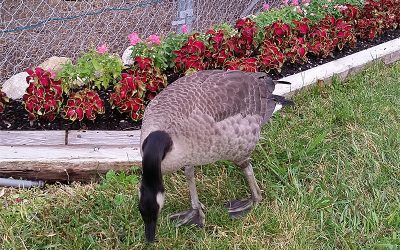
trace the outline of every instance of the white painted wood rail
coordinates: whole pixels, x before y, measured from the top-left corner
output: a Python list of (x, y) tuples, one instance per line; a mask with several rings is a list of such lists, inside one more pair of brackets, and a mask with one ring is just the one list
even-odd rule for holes
[(315, 83), (319, 80), (329, 81), (334, 75), (338, 75), (341, 79), (345, 79), (350, 75), (361, 70), (367, 65), (377, 60), (381, 60), (386, 64), (390, 64), (400, 59), (400, 38), (398, 38), (370, 48), (330, 62), (310, 69), (293, 75), (282, 78), (281, 80), (287, 81), (293, 83), (290, 85), (277, 85), (274, 94), (281, 95), (286, 95), (294, 92), (300, 89)]
[[(94, 177), (104, 173), (110, 169), (125, 170), (134, 165), (141, 165), (141, 160), (139, 148), (140, 138), (140, 131), (16, 131), (0, 131), (0, 177), (8, 177), (34, 179), (53, 181), (70, 181), (74, 180), (87, 181)], [(400, 59), (400, 37), (393, 40), (371, 48), (316, 67), (281, 79), (293, 83), (289, 85), (278, 84), (273, 94), (289, 95), (302, 88), (313, 84), (318, 80), (328, 81), (335, 75), (339, 75), (343, 80), (349, 75), (360, 70), (375, 60), (381, 60), (388, 65)]]
[(88, 181), (93, 177), (97, 177), (111, 169), (121, 170), (125, 170), (132, 166), (138, 166), (142, 163), (139, 149), (140, 139), (140, 130), (132, 131), (72, 131), (0, 131), (0, 177), (21, 177), (29, 179), (35, 179), (51, 181), (70, 181), (75, 180), (84, 181)]

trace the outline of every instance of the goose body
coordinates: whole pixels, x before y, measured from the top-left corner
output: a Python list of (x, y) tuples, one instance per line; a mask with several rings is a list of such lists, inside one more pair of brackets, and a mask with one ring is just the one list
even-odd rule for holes
[(142, 132), (141, 136), (142, 142), (151, 132), (159, 130), (167, 132), (171, 137), (173, 144), (172, 148), (161, 163), (161, 169), (163, 173), (172, 172), (188, 165), (200, 165), (212, 163), (218, 160), (230, 160), (234, 162), (241, 161), (250, 155), (259, 139), (261, 127), (271, 116), (277, 102), (271, 98), (275, 83), (263, 73), (251, 73), (235, 71), (209, 70), (211, 71), (200, 71), (193, 75), (184, 77), (179, 79), (165, 89), (152, 100), (146, 109), (142, 125)]
[[(141, 192), (140, 210), (146, 227), (149, 215), (149, 207), (156, 207), (153, 213), (158, 212), (162, 206), (164, 189), (151, 187), (161, 181), (162, 187), (162, 174), (176, 171), (185, 167), (185, 172), (189, 185), (192, 203), (192, 210), (179, 214), (175, 218), (184, 221), (180, 224), (196, 224), (202, 226), (204, 222), (204, 216), (194, 183), (193, 166), (208, 164), (220, 160), (230, 160), (242, 168), (249, 182), (252, 196), (247, 203), (239, 202), (232, 206), (235, 211), (261, 200), (260, 190), (256, 184), (249, 159), (259, 139), (262, 126), (270, 119), (277, 103), (286, 104), (290, 102), (281, 97), (272, 94), (276, 83), (264, 73), (252, 73), (239, 71), (205, 70), (179, 79), (170, 85), (155, 97), (146, 108), (142, 124), (141, 137), (141, 152), (143, 159), (143, 177)], [(151, 229), (146, 228), (146, 236), (149, 241), (154, 240), (153, 233), (147, 233)]]

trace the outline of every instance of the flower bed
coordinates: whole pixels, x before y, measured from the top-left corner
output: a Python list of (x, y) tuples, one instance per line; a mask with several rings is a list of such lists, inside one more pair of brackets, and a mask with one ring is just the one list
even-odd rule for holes
[[(0, 177), (6, 177), (23, 178), (44, 180), (49, 182), (58, 181), (88, 181), (95, 178), (111, 169), (116, 170), (127, 170), (132, 166), (140, 166), (141, 160), (139, 147), (140, 137), (140, 130), (124, 131), (73, 131), (59, 131), (0, 131)], [(278, 84), (273, 94), (288, 95), (317, 81), (322, 84), (330, 80), (333, 75), (337, 75), (344, 79), (349, 75), (361, 69), (373, 61), (380, 60), (387, 64), (400, 60), (400, 38), (393, 40), (313, 68), (281, 79), (293, 82), (292, 86)]]
[[(266, 11), (257, 16), (238, 20), (234, 27), (227, 25), (220, 25), (204, 33), (184, 34), (179, 35), (173, 34), (161, 40), (158, 36), (153, 35), (144, 41), (134, 32), (129, 38), (133, 47), (132, 52), (133, 66), (123, 69), (122, 64), (116, 57), (108, 54), (106, 46), (100, 46), (97, 50), (84, 54), (75, 65), (67, 63), (55, 77), (51, 72), (42, 69), (28, 70), (30, 76), (26, 79), (30, 84), (22, 102), (15, 100), (8, 101), (2, 94), (0, 101), (0, 118), (0, 128), (4, 130), (57, 129), (105, 129), (118, 130), (139, 128), (141, 119), (146, 105), (159, 91), (178, 77), (197, 70), (212, 69), (220, 69), (268, 72), (274, 79), (304, 70), (346, 54), (350, 54), (381, 41), (390, 40), (400, 36), (398, 27), (400, 20), (400, 0), (382, 0), (378, 1), (368, 1), (362, 6), (348, 4), (338, 5), (331, 1), (315, 1), (301, 6), (290, 6), (281, 10)], [(284, 16), (286, 20), (277, 20), (279, 16)]]

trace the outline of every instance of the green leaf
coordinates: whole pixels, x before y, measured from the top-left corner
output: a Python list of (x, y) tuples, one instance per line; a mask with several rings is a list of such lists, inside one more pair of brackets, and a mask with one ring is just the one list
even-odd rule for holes
[(109, 181), (114, 179), (116, 175), (115, 171), (113, 170), (111, 170), (107, 172), (106, 175), (106, 180)]
[(97, 71), (101, 71), (102, 69), (102, 67), (100, 63), (96, 60), (92, 60), (93, 65), (95, 70)]
[(116, 194), (114, 198), (114, 203), (118, 206), (124, 203), (125, 202), (125, 198), (124, 195), (120, 194)]

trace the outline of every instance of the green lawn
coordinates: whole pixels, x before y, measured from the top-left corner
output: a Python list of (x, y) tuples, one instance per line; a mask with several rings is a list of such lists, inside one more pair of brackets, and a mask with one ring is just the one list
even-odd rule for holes
[(263, 129), (262, 138), (253, 155), (253, 166), (265, 200), (241, 220), (231, 220), (222, 204), (233, 198), (247, 195), (247, 186), (240, 170), (227, 162), (197, 168), (197, 182), (200, 198), (206, 207), (206, 226), (202, 229), (188, 227), (176, 228), (168, 219), (169, 214), (188, 208), (189, 196), (183, 173), (173, 174), (165, 177), (167, 195), (165, 207), (162, 212), (158, 232), (158, 242), (153, 247), (145, 244), (143, 227), (137, 207), (138, 169), (134, 169), (131, 176), (109, 173), (101, 184), (83, 185), (79, 184), (49, 186), (42, 190), (26, 190), (4, 189), (0, 203), (0, 245), (5, 249), (139, 249), (147, 247), (157, 249), (383, 249), (400, 249), (400, 62), (391, 66), (374, 65), (345, 82), (334, 81), (332, 85), (313, 87), (295, 96), (296, 107), (283, 110)]

